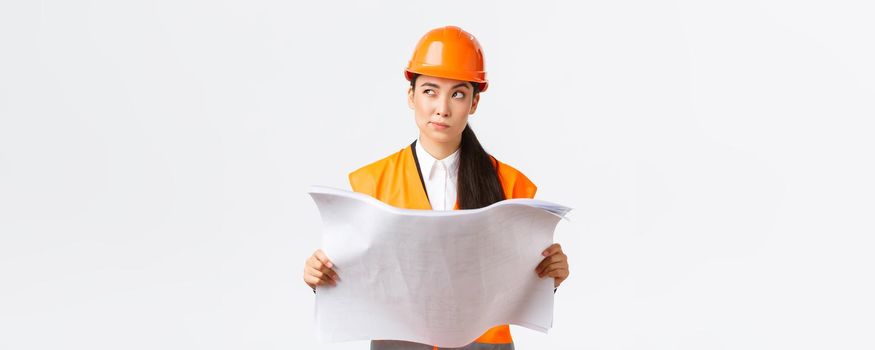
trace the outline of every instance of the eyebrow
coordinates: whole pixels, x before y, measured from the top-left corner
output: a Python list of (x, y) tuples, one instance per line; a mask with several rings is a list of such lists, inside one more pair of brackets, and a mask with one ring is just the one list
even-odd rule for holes
[[(427, 86), (436, 88), (441, 89), (439, 88), (441, 87), (436, 84), (428, 82), (426, 82), (422, 84), (421, 83), (420, 87)], [(454, 89), (458, 87), (469, 87), (468, 83), (467, 82), (463, 83), (460, 83), (450, 88), (453, 89)]]

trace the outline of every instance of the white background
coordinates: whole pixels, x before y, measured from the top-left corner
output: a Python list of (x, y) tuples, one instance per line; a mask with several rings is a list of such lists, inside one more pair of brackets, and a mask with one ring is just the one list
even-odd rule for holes
[(431, 28), (453, 23), (476, 35), (484, 48), (490, 85), (471, 123), (489, 152), (526, 173), (539, 187), (538, 198), (575, 207), (571, 222), (560, 223), (556, 237), (570, 257), (571, 275), (556, 294), (554, 329), (547, 335), (514, 326), (517, 349), (870, 349), (875, 347), (874, 259), (875, 131), (875, 11), (867, 1), (607, 1), (524, 4), (458, 1), (385, 3), (322, 1), (1, 1), (0, 6), (0, 349), (367, 349), (367, 342), (320, 344), (314, 335), (313, 294), (301, 280), (303, 261), (321, 243), (318, 210), (304, 191), (312, 184), (347, 188), (347, 172), (398, 150), (417, 137), (402, 72), (419, 37)]

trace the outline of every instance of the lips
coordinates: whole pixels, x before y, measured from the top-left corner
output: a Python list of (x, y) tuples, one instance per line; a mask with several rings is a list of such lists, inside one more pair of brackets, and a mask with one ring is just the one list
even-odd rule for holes
[(449, 125), (441, 123), (435, 122), (428, 122), (434, 126), (440, 128), (445, 128), (449, 127)]

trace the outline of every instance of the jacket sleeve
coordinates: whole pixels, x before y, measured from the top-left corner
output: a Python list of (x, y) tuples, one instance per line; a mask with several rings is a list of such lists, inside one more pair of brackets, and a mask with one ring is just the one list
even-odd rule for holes
[(532, 182), (521, 172), (517, 171), (516, 178), (514, 183), (513, 194), (513, 198), (534, 198), (535, 194), (537, 190), (537, 186)]
[(499, 178), (507, 199), (518, 198), (533, 198), (537, 190), (537, 186), (531, 181), (521, 172), (508, 164), (498, 161), (493, 156), (493, 161), (497, 167)]

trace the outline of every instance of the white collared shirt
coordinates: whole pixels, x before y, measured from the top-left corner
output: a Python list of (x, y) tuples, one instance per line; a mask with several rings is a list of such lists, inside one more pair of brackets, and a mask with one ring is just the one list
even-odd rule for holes
[(415, 148), (416, 154), (430, 204), (433, 210), (453, 210), (457, 196), (457, 182), (460, 148), (445, 158), (440, 160), (436, 159), (423, 148), (420, 140), (417, 140)]

